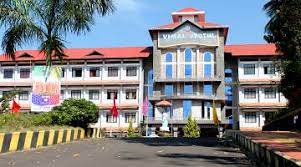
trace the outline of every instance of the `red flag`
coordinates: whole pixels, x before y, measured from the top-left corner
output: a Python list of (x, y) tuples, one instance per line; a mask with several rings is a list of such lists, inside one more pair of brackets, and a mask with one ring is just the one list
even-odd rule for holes
[(12, 111), (12, 113), (18, 113), (19, 112), (21, 107), (20, 106), (18, 103), (17, 104), (15, 100), (13, 100)]
[(111, 112), (114, 118), (118, 117), (118, 113), (116, 103), (116, 96), (114, 93), (113, 107), (111, 108)]

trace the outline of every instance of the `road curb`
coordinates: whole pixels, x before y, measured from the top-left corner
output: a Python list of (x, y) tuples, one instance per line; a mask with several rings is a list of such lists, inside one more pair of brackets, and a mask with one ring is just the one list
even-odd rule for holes
[(295, 167), (301, 167), (301, 162), (293, 159), (289, 157), (278, 151), (273, 150), (271, 147), (265, 146), (267, 145), (252, 140), (251, 137), (246, 136), (239, 131), (231, 130), (227, 130), (226, 132), (226, 136), (230, 137), (234, 140), (242, 147), (247, 151), (253, 154), (256, 158), (257, 163), (261, 166), (282, 167), (286, 166)]
[(66, 143), (78, 140), (80, 140), (84, 139), (85, 135), (85, 130), (81, 128), (67, 128), (69, 129), (49, 130), (29, 131), (23, 132), (1, 133), (0, 134), (0, 149), (1, 149), (0, 153), (14, 152), (17, 151), (34, 149), (53, 145), (61, 143)]

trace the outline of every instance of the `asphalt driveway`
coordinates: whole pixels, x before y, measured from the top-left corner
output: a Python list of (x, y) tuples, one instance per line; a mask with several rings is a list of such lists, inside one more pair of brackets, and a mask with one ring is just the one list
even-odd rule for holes
[(13, 153), (0, 155), (0, 166), (3, 167), (9, 166), (20, 167), (93, 167), (97, 166), (102, 167), (163, 167), (173, 166), (220, 167), (248, 167), (252, 166), (244, 154), (239, 151), (239, 149), (226, 147), (218, 144), (214, 138), (203, 138), (195, 140), (179, 139), (102, 139), (88, 140), (54, 146), (30, 151)]

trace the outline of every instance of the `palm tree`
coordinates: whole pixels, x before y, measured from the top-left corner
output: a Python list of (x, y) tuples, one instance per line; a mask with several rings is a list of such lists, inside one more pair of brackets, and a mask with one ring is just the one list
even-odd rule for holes
[(2, 47), (7, 56), (15, 60), (15, 50), (25, 44), (29, 44), (33, 42), (38, 43), (40, 52), (45, 54), (47, 67), (52, 65), (52, 60), (55, 59), (62, 61), (64, 56), (64, 52), (65, 44), (64, 37), (69, 33), (78, 35), (89, 31), (94, 22), (94, 16), (98, 15), (102, 16), (106, 15), (114, 10), (113, 0), (1, 0), (0, 5), (0, 26), (4, 26), (6, 29), (2, 41)]

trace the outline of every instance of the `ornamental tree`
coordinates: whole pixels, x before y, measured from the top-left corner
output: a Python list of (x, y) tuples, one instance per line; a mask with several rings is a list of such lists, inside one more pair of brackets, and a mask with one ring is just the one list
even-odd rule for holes
[(195, 119), (192, 119), (190, 115), (189, 117), (186, 125), (184, 128), (184, 137), (195, 138), (200, 136), (200, 129)]

